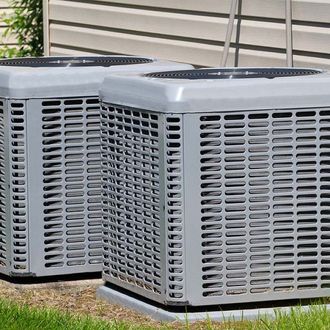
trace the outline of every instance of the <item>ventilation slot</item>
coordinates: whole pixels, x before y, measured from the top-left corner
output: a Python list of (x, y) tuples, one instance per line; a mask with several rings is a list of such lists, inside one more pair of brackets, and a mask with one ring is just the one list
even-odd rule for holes
[(145, 291), (159, 295), (161, 291), (160, 227), (159, 176), (159, 147), (158, 116), (132, 109), (109, 107), (104, 107), (101, 113), (102, 117), (102, 149), (103, 202), (105, 261), (105, 275), (115, 280), (136, 286)]
[(43, 131), (42, 135), (43, 155), (43, 194), (44, 234), (45, 251), (44, 260), (46, 268), (84, 266), (101, 263), (102, 248), (101, 243), (100, 158), (99, 123), (99, 108), (97, 99), (84, 99), (49, 100), (42, 102), (42, 113)]
[(6, 182), (5, 163), (6, 159), (5, 158), (5, 142), (4, 137), (5, 133), (4, 104), (4, 100), (0, 98), (0, 268), (7, 268), (7, 254), (6, 247), (7, 237), (6, 233), (7, 227), (6, 220), (7, 222), (6, 207), (6, 200), (8, 192), (6, 188)]
[(166, 161), (166, 205), (165, 205), (167, 224), (167, 235), (168, 271), (168, 294), (171, 300), (176, 300), (185, 299), (184, 294), (184, 228), (183, 223), (184, 219), (183, 198), (183, 149), (182, 126), (182, 116), (167, 116), (166, 119), (165, 137), (166, 153), (165, 157)]
[(10, 124), (10, 151), (11, 173), (10, 178), (11, 182), (12, 230), (13, 268), (15, 272), (26, 271), (28, 268), (28, 231), (27, 220), (28, 216), (27, 211), (27, 203), (26, 152), (26, 132), (25, 111), (25, 107), (24, 103), (14, 102), (9, 102)]
[(277, 111), (221, 115), (213, 114), (199, 117), (200, 124), (201, 208), (202, 254), (202, 274), (203, 297), (245, 295), (254, 294), (313, 290), (330, 287), (330, 272), (328, 267), (330, 228), (328, 219), (330, 202), (329, 187), (330, 132), (328, 128), (330, 121), (330, 111), (301, 110), (295, 111)]
[(224, 270), (224, 250), (223, 236), (224, 230), (223, 225), (224, 221), (224, 217), (221, 211), (223, 184), (221, 169), (222, 169), (222, 161), (221, 163), (222, 151), (220, 145), (220, 140), (222, 136), (220, 118), (220, 116), (204, 116), (200, 118), (201, 139), (200, 148), (200, 153), (201, 169), (200, 173), (201, 185), (201, 219), (202, 257), (203, 285), (203, 296), (220, 296), (224, 294), (223, 274)]

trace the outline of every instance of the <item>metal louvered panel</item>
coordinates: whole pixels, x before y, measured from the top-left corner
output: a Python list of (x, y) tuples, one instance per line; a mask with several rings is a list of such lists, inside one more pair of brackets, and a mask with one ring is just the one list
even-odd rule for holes
[(29, 263), (29, 247), (27, 191), (27, 159), (26, 136), (27, 127), (26, 120), (26, 106), (25, 101), (17, 100), (8, 101), (9, 129), (10, 129), (9, 140), (10, 174), (9, 178), (11, 187), (11, 195), (10, 204), (11, 210), (9, 219), (11, 219), (11, 236), (12, 270), (16, 273), (24, 273), (28, 271)]
[(8, 194), (7, 188), (5, 166), (5, 127), (6, 129), (4, 112), (5, 110), (5, 100), (0, 98), (0, 269), (6, 270), (8, 265), (7, 252), (7, 223), (6, 204), (7, 192)]
[(169, 115), (165, 117), (165, 154), (165, 206), (165, 223), (167, 226), (166, 235), (167, 239), (166, 246), (168, 262), (170, 266), (167, 269), (167, 277), (168, 284), (167, 294), (169, 300), (178, 301), (185, 301), (185, 284), (184, 279), (185, 275), (184, 230), (184, 198), (183, 175), (183, 137), (182, 133), (183, 125), (181, 115)]
[(160, 191), (159, 182), (160, 178), (159, 159), (159, 119), (157, 115), (132, 109), (112, 106), (102, 108), (101, 115), (102, 119), (101, 134), (102, 145), (103, 203), (105, 258), (104, 277), (120, 285), (129, 285), (137, 291), (160, 301), (163, 293), (162, 276), (161, 244)]
[[(186, 69), (192, 66), (149, 58), (118, 56), (104, 56), (72, 57), (54, 58), (4, 59), (0, 62), (0, 155), (0, 272), (12, 278), (39, 278), (69, 275), (100, 276), (102, 268), (102, 221), (100, 131), (100, 107), (98, 92), (103, 79), (111, 73), (129, 74), (178, 68)], [(151, 169), (141, 169), (141, 177), (147, 187), (150, 178), (154, 186), (152, 210), (145, 208), (144, 204), (136, 207), (150, 217), (150, 222), (141, 224), (141, 233), (145, 251), (142, 263), (147, 264), (151, 272), (148, 276), (156, 290), (161, 281), (158, 272), (160, 260), (154, 260), (151, 251), (160, 250), (157, 239), (159, 222), (155, 217), (160, 208), (157, 193), (158, 178), (157, 167), (159, 160), (147, 159), (149, 152), (157, 152), (157, 148), (152, 146), (148, 149), (145, 142), (141, 142), (141, 148), (147, 148), (142, 152), (146, 159), (145, 165), (151, 165)], [(148, 118), (141, 116), (141, 125), (151, 124), (145, 129), (155, 133), (154, 125), (159, 125), (153, 115)], [(154, 136), (148, 143), (158, 143)], [(143, 273), (144, 269), (139, 266), (139, 272)], [(148, 178), (149, 170), (152, 176)], [(146, 191), (145, 196), (151, 193)]]
[[(318, 204), (319, 209), (318, 210), (317, 215), (320, 219), (316, 219), (315, 215), (308, 214), (305, 219), (301, 222), (301, 226), (305, 226), (307, 230), (315, 232), (318, 241), (314, 242), (313, 251), (306, 250), (304, 256), (305, 258), (309, 257), (314, 259), (314, 267), (321, 267), (321, 276), (318, 280), (318, 284), (323, 288), (330, 288), (330, 224), (329, 220), (330, 210), (330, 197), (329, 193), (330, 185), (330, 143), (330, 109), (327, 109), (316, 114), (319, 129), (315, 133), (317, 140), (320, 144), (317, 156), (318, 166), (320, 166), (319, 173), (314, 174), (309, 172), (309, 180), (306, 180), (300, 183), (312, 188), (309, 189), (314, 189), (313, 183), (316, 182), (317, 186), (316, 191), (319, 197)], [(307, 157), (314, 152), (311, 150), (305, 156)], [(313, 120), (311, 117), (310, 123), (313, 127)], [(309, 132), (312, 136), (314, 127)], [(315, 259), (317, 260), (317, 264), (315, 266)], [(317, 222), (321, 225), (316, 226)]]
[(322, 179), (326, 181), (327, 165), (327, 142), (327, 127), (330, 110), (306, 110), (251, 112), (236, 114), (211, 114), (200, 117), (201, 207), (201, 220), (202, 254), (208, 257), (202, 259), (202, 264), (206, 266), (201, 279), (203, 288), (202, 293), (205, 302), (209, 299), (215, 304), (217, 296), (224, 303), (233, 301), (229, 296), (239, 296), (238, 301), (253, 301), (261, 299), (270, 299), (295, 298), (305, 294), (311, 297), (322, 295), (321, 289), (329, 287), (330, 283), (329, 270), (327, 266), (327, 245), (329, 228), (323, 214), (327, 214), (329, 205), (326, 185), (322, 184)]
[(212, 295), (223, 295), (223, 282), (224, 258), (221, 246), (224, 229), (223, 222), (223, 218), (221, 214), (221, 199), (223, 187), (221, 180), (220, 169), (221, 169), (220, 148), (220, 116), (217, 115), (204, 116), (200, 118), (201, 137), (200, 148), (200, 166), (201, 190), (200, 194), (201, 226), (202, 238), (201, 245), (201, 249), (203, 268), (202, 284), (204, 296)]
[(94, 272), (100, 271), (102, 262), (101, 185), (99, 102), (96, 97), (79, 98), (45, 99), (0, 101), (0, 170), (0, 267), (2, 273), (15, 277), (48, 276)]
[(42, 102), (42, 142), (43, 192), (44, 250), (43, 259), (44, 267), (49, 269), (56, 268), (67, 268), (81, 266), (86, 267), (101, 263), (101, 223), (100, 178), (99, 108), (97, 98), (74, 98), (70, 99), (46, 100)]
[[(324, 297), (329, 295), (330, 283), (330, 269), (329, 265), (330, 243), (329, 206), (330, 158), (330, 109), (259, 110), (255, 111), (199, 113), (191, 114), (162, 114), (104, 104), (102, 112), (103, 210), (105, 253), (105, 280), (116, 284), (160, 302), (164, 298), (166, 304), (200, 306), (275, 300)], [(139, 127), (132, 124), (134, 115), (138, 117), (144, 115), (158, 117), (157, 121), (164, 126), (164, 135), (158, 139), (160, 177), (158, 194), (160, 209), (164, 206), (164, 213), (155, 211), (154, 215), (161, 223), (157, 239), (165, 249), (162, 256), (154, 251), (154, 258), (161, 260), (162, 272), (166, 274), (160, 292), (149, 286), (149, 279), (139, 274), (136, 266), (142, 252), (139, 248), (139, 229), (135, 224), (134, 205), (141, 203), (147, 208), (153, 208), (150, 186), (144, 187), (140, 180), (134, 180), (134, 163), (144, 161), (139, 142), (145, 137)], [(145, 194), (130, 198), (133, 189), (145, 189)]]

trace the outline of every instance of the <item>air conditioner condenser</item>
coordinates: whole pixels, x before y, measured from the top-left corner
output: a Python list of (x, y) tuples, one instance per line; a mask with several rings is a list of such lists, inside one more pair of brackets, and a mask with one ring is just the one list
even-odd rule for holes
[(278, 68), (237, 68), (233, 69), (204, 69), (153, 73), (128, 77), (113, 75), (106, 79), (101, 89), (101, 125), (103, 242), (104, 246), (103, 277), (106, 282), (162, 304), (174, 306), (207, 306), (268, 301), (325, 297), (330, 295), (330, 193), (330, 74), (321, 70)]
[(142, 57), (114, 56), (96, 56), (92, 57), (53, 57), (0, 60), (0, 248), (0, 273), (14, 277), (36, 277), (97, 272), (101, 271), (102, 249), (101, 232), (99, 111), (98, 89), (105, 76), (111, 72), (144, 72), (192, 67), (191, 66)]

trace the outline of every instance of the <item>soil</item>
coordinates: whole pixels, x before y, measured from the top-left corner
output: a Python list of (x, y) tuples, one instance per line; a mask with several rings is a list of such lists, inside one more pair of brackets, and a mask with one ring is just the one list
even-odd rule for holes
[(12, 284), (0, 279), (0, 296), (20, 304), (27, 304), (28, 306), (48, 308), (52, 308), (75, 314), (87, 315), (107, 320), (111, 320), (124, 321), (137, 324), (159, 327), (159, 324), (147, 317), (117, 305), (113, 305), (103, 301), (96, 299), (96, 289), (98, 285), (93, 284), (87, 285), (42, 285), (20, 285)]
[(193, 324), (188, 327), (183, 323), (175, 322), (163, 324), (155, 321), (148, 317), (121, 306), (108, 303), (96, 298), (96, 289), (103, 283), (99, 280), (94, 281), (63, 282), (43, 284), (23, 285), (12, 284), (4, 280), (0, 279), (0, 296), (19, 304), (25, 304), (32, 307), (55, 309), (77, 315), (86, 315), (108, 321), (124, 321), (132, 325), (145, 326), (154, 329), (164, 329), (168, 330), (175, 329), (187, 329), (191, 330), (200, 329), (217, 329), (221, 330), (230, 329), (246, 329), (246, 322), (213, 323), (211, 327), (209, 322), (200, 322)]

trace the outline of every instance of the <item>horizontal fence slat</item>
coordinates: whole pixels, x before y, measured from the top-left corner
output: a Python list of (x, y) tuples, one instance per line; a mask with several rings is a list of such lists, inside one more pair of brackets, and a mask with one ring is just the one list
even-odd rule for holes
[(80, 50), (75, 50), (58, 47), (53, 47), (52, 46), (51, 51), (52, 56), (71, 56), (94, 55), (96, 54), (91, 52)]
[(0, 14), (6, 16), (8, 16), (12, 14), (13, 13), (13, 9), (11, 8), (3, 8), (1, 9), (0, 10)]
[[(185, 1), (171, 0), (104, 0), (103, 3), (126, 5), (145, 6), (163, 9), (169, 8), (179, 10), (197, 11), (211, 13), (228, 13), (230, 8), (231, 0), (187, 0)], [(293, 19), (303, 21), (320, 22), (329, 23), (329, 0), (293, 0)], [(242, 0), (242, 14), (248, 16), (275, 18), (285, 18), (285, 0)]]
[(174, 60), (193, 63), (199, 65), (207, 65), (207, 63), (214, 63), (214, 53), (219, 57), (220, 46), (206, 45), (183, 41), (171, 40), (136, 35), (113, 32), (103, 31), (80, 27), (64, 26), (56, 24), (50, 24), (50, 38), (54, 44), (61, 45), (68, 47), (72, 46), (72, 48), (77, 47), (88, 49), (97, 49), (102, 52), (110, 51), (115, 53), (119, 53), (137, 55), (145, 55), (156, 56), (162, 58), (170, 58)]
[[(133, 33), (139, 33), (159, 34), (174, 37), (178, 39), (187, 38), (224, 42), (228, 21), (226, 18), (221, 18), (161, 12), (154, 11), (122, 8), (84, 3), (79, 3), (68, 1), (53, 1), (49, 10), (50, 19), (59, 22), (63, 22), (66, 24), (80, 24), (92, 26), (96, 29), (100, 28), (129, 30)], [(285, 36), (285, 25), (281, 23), (253, 21), (243, 20), (240, 29), (240, 43), (250, 45), (261, 47), (271, 47), (284, 49), (286, 45)], [(298, 50), (311, 52), (330, 53), (330, 35), (329, 28), (297, 25), (295, 25), (293, 34), (294, 40), (294, 48)], [(235, 41), (236, 30), (234, 31), (232, 41)]]
[[(265, 67), (274, 66), (286, 66), (286, 62), (285, 55), (281, 54), (268, 53), (264, 52), (247, 50), (242, 50), (240, 58), (243, 67), (244, 66), (250, 67), (257, 66)], [(295, 56), (295, 63), (297, 67), (305, 67), (326, 68), (330, 69), (330, 65), (328, 60), (324, 59), (307, 57), (301, 56)], [(55, 47), (51, 47), (50, 51), (53, 56), (64, 56), (73, 55), (71, 56), (95, 55), (95, 53), (88, 51), (73, 49), (66, 48), (54, 46)], [(228, 65), (233, 66), (234, 58), (234, 51), (232, 50), (229, 57)], [(213, 66), (218, 66), (219, 64), (217, 61)], [(218, 60), (216, 57), (216, 61)]]
[[(240, 51), (239, 62), (241, 66), (249, 66), (247, 67), (256, 66), (266, 67), (277, 66), (286, 66), (286, 55), (276, 53), (251, 50), (244, 49)], [(316, 57), (294, 55), (294, 63), (295, 67), (306, 67), (317, 68), (330, 69), (330, 63), (329, 59), (322, 58)]]
[[(0, 47), (4, 45), (6, 45), (12, 47), (16, 47), (17, 45), (16, 35), (15, 34), (11, 34), (5, 37), (4, 38), (3, 34), (7, 27), (5, 23), (0, 18)], [(0, 16), (1, 18), (3, 14), (5, 16), (9, 16), (14, 12), (14, 8), (10, 8), (10, 2), (6, 0), (0, 0)]]
[[(70, 53), (68, 52), (115, 53), (140, 55), (142, 54), (205, 66), (219, 65), (222, 55), (223, 47), (228, 21), (228, 16), (231, 0), (179, 0), (100, 0), (87, 1), (49, 0), (49, 24), (50, 28), (48, 48), (52, 51)], [(232, 46), (239, 44), (239, 58), (238, 65), (258, 65), (262, 66), (285, 65), (286, 32), (285, 27), (285, 0), (242, 0), (242, 18), (239, 28), (239, 38), (236, 34), (238, 29), (236, 19), (232, 42)], [(296, 65), (320, 66), (329, 67), (330, 63), (330, 0), (293, 0), (293, 41)], [(234, 51), (232, 47), (229, 59), (234, 65)]]
[(3, 34), (6, 29), (6, 27), (1, 27), (0, 25), (0, 46), (4, 44), (9, 45), (15, 45), (17, 44), (15, 35), (12, 34), (8, 36), (4, 37)]
[(3, 10), (1, 9), (8, 8), (10, 7), (8, 1), (2, 0), (0, 0), (0, 8), (1, 12)]
[[(108, 31), (98, 30), (76, 26), (67, 26), (52, 23), (50, 26), (50, 38), (55, 46), (66, 48), (66, 53), (71, 46), (72, 49), (79, 48), (88, 51), (103, 53), (110, 52), (115, 53), (152, 56), (184, 62), (202, 66), (219, 66), (221, 58), (222, 46), (198, 43), (189, 41), (175, 40)], [(262, 66), (285, 65), (285, 54), (281, 54), (256, 50), (240, 49), (239, 64), (249, 66)], [(320, 67), (330, 67), (330, 63), (329, 59), (301, 56), (295, 56), (295, 64)], [(234, 54), (235, 50), (231, 48), (231, 53), (229, 59), (229, 65), (234, 65)]]
[[(140, 31), (186, 37), (192, 37), (204, 39), (223, 39), (228, 20), (224, 18), (220, 18), (161, 12), (146, 10), (131, 9), (116, 7), (83, 3), (76, 3), (68, 1), (55, 1), (50, 4), (49, 11), (50, 20), (68, 22), (112, 28), (125, 29), (135, 31)], [(220, 29), (214, 32), (215, 27)]]

